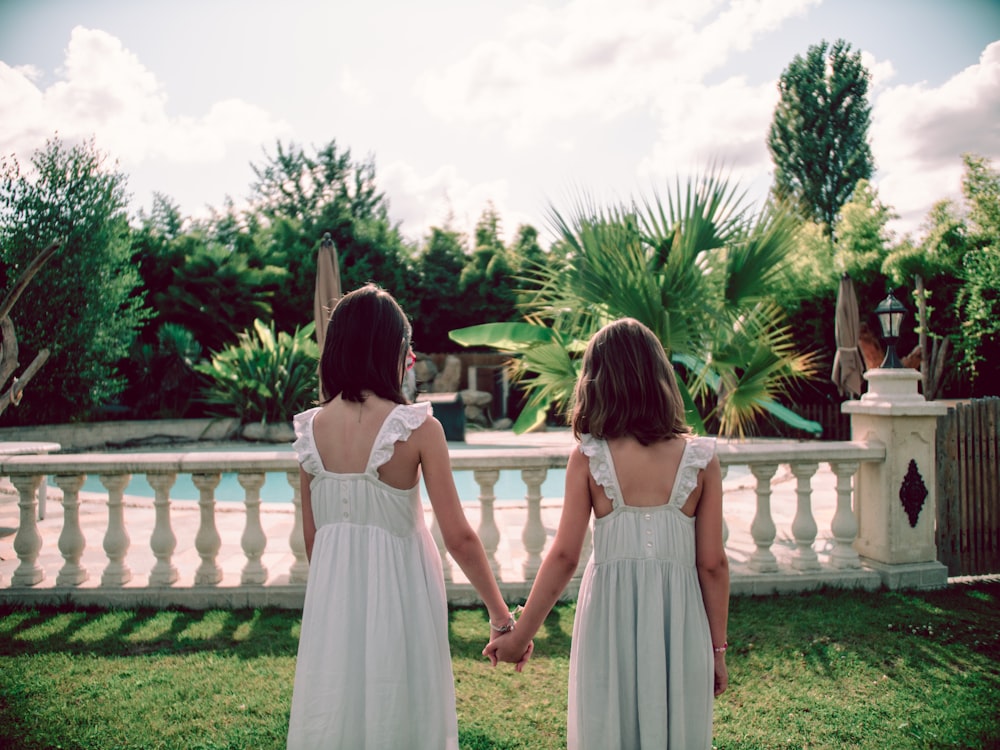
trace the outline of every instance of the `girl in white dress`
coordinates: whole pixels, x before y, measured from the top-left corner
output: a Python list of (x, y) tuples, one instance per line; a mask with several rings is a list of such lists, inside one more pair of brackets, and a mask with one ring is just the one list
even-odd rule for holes
[(391, 294), (369, 284), (343, 297), (332, 312), (321, 360), (321, 381), (327, 402), (294, 418), (301, 481), (303, 530), (309, 566), (287, 742), (288, 748), (341, 748), (345, 750), (459, 748), (455, 700), (448, 636), (448, 610), (440, 556), (426, 525), (418, 486), (421, 474), (448, 551), (487, 605), (493, 637), (512, 626), (513, 620), (499, 590), (479, 538), (465, 518), (454, 483), (444, 430), (425, 404), (408, 404), (401, 390), (405, 372), (413, 364), (410, 324)]
[(575, 572), (587, 527), (594, 512), (594, 550), (582, 579), (574, 623), (569, 680), (567, 745), (570, 750), (589, 748), (604, 750), (649, 748), (687, 750), (711, 747), (713, 698), (727, 689), (728, 677), (725, 659), (729, 590), (728, 563), (723, 544), (721, 471), (713, 439), (693, 437), (684, 419), (683, 405), (672, 368), (659, 340), (646, 326), (630, 318), (607, 324), (591, 340), (584, 355), (571, 414), (572, 430), (581, 444), (568, 461), (564, 505), (558, 532), (537, 576), (516, 628), (492, 641), (483, 652), (496, 664), (497, 659), (522, 663), (530, 656), (533, 637)]

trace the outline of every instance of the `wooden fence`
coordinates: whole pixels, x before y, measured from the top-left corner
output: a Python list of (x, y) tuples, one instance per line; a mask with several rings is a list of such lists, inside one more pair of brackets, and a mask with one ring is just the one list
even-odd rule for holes
[(1000, 398), (990, 397), (956, 405), (939, 419), (937, 431), (937, 542), (939, 561), (948, 567), (949, 576), (991, 574), (1000, 573), (1000, 441)]

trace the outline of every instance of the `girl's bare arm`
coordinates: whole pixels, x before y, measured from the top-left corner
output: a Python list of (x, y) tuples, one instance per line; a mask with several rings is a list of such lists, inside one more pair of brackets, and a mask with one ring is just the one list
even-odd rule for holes
[(559, 526), (552, 545), (539, 570), (515, 630), (492, 641), (484, 651), (494, 664), (498, 660), (520, 663), (531, 645), (532, 639), (557, 601), (577, 569), (584, 537), (590, 521), (591, 507), (588, 458), (575, 449), (568, 460), (564, 503)]
[(420, 458), (424, 481), (447, 551), (463, 571), (486, 605), (491, 621), (497, 623), (505, 623), (509, 616), (509, 611), (500, 591), (480, 539), (467, 520), (454, 482), (444, 431), (439, 421), (430, 417), (413, 434), (419, 440)]
[[(696, 564), (711, 636), (713, 648), (724, 649), (727, 637), (730, 582), (728, 561), (722, 537), (723, 513), (721, 470), (718, 457), (714, 456), (701, 474), (702, 492), (695, 512)], [(715, 694), (719, 695), (726, 689), (728, 678), (724, 651), (715, 650)]]

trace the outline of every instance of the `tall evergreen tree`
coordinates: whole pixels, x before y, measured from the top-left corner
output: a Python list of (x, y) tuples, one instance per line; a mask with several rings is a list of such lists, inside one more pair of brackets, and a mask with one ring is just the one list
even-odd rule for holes
[(782, 74), (778, 84), (780, 98), (774, 113), (768, 137), (768, 145), (775, 167), (773, 191), (776, 199), (794, 204), (803, 216), (822, 224), (831, 235), (840, 209), (851, 196), (858, 181), (872, 177), (874, 165), (868, 136), (872, 110), (867, 99), (870, 75), (862, 63), (860, 52), (852, 52), (849, 43), (838, 39), (831, 47), (825, 42), (810, 47), (804, 57), (797, 55)]

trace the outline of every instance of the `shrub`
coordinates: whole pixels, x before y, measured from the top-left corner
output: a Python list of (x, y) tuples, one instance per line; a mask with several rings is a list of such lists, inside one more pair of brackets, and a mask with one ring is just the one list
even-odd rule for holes
[(276, 333), (274, 322), (266, 325), (261, 320), (254, 320), (253, 329), (239, 333), (238, 343), (213, 354), (210, 361), (200, 363), (194, 368), (212, 381), (202, 391), (203, 399), (211, 411), (221, 416), (235, 416), (243, 423), (255, 422), (272, 423), (289, 421), (294, 414), (311, 406), (317, 393), (319, 349), (314, 337), (315, 323), (298, 328), (291, 334), (284, 332)]

